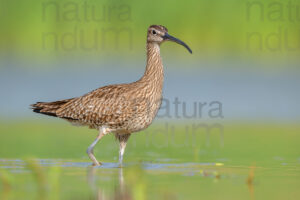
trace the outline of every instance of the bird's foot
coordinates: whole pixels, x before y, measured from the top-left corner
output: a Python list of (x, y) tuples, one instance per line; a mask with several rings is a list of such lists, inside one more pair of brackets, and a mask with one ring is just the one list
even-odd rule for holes
[(92, 166), (101, 166), (102, 164), (102, 163), (97, 161), (97, 163), (93, 163)]

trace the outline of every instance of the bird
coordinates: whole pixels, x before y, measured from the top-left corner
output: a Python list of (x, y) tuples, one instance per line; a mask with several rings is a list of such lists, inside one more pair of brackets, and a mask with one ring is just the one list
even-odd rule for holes
[(87, 149), (87, 154), (92, 161), (94, 166), (100, 166), (102, 163), (97, 160), (94, 154), (94, 148), (99, 141), (106, 135), (112, 133), (119, 142), (119, 164), (122, 165), (123, 161), (123, 157), (127, 142), (132, 133), (138, 132), (148, 127), (154, 119), (161, 105), (164, 77), (164, 69), (160, 52), (160, 45), (167, 41), (171, 41), (181, 45), (187, 49), (192, 55), (192, 51), (188, 45), (179, 39), (170, 35), (167, 28), (161, 25), (151, 25), (147, 30), (147, 40), (146, 47), (147, 55), (146, 68), (144, 73), (141, 78), (134, 82), (122, 84), (115, 84), (101, 87), (83, 95), (78, 97), (51, 102), (38, 102), (30, 106), (33, 112), (60, 118), (66, 120), (74, 125), (87, 126), (90, 128), (98, 130), (98, 134), (96, 138)]

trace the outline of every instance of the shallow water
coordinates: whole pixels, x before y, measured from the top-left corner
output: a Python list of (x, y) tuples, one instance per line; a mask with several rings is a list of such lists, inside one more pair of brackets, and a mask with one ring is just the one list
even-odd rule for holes
[[(214, 198), (229, 199), (281, 199), (285, 196), (288, 199), (296, 199), (300, 194), (298, 189), (300, 177), (300, 162), (288, 163), (277, 163), (276, 165), (260, 166), (233, 165), (221, 163), (187, 163), (155, 162), (126, 163), (121, 167), (116, 163), (105, 163), (98, 167), (92, 167), (91, 163), (79, 161), (58, 159), (0, 159), (0, 171), (2, 174), (1, 179), (5, 187), (2, 188), (2, 199), (13, 199), (20, 197), (23, 199), (154, 199), (198, 199), (201, 197), (210, 199)], [(12, 190), (16, 188), (19, 190)]]
[[(122, 165), (123, 168), (134, 166), (138, 164), (139, 165), (144, 169), (151, 170), (164, 170), (177, 169), (179, 170), (184, 168), (187, 169), (193, 169), (198, 167), (217, 166), (222, 166), (225, 164), (221, 163), (151, 163), (143, 162), (141, 163), (130, 163)], [(86, 168), (91, 166), (91, 162), (77, 162), (59, 159), (34, 159), (39, 165), (47, 167), (55, 166), (62, 167), (82, 167)], [(21, 159), (0, 159), (0, 167), (3, 168), (25, 168), (26, 163)], [(121, 168), (118, 163), (102, 163), (102, 165), (100, 166), (94, 166), (94, 168), (104, 168), (106, 169)]]
[[(39, 199), (46, 200), (69, 199), (140, 199), (230, 199), (299, 199), (300, 193), (300, 157), (299, 146), (300, 142), (299, 125), (295, 124), (224, 124), (224, 142), (221, 146), (219, 134), (212, 133), (210, 139), (210, 146), (206, 142), (206, 134), (199, 132), (196, 137), (192, 138), (180, 131), (180, 126), (170, 139), (167, 131), (152, 135), (149, 141), (149, 133), (141, 133), (133, 135), (127, 146), (122, 169), (117, 165), (118, 145), (113, 137), (106, 136), (95, 149), (95, 156), (104, 164), (99, 167), (92, 167), (85, 151), (87, 147), (95, 137), (93, 130), (74, 127), (61, 123), (36, 123), (36, 121), (26, 121), (17, 123), (2, 123), (0, 127), (0, 199), (8, 200), (21, 199)], [(172, 144), (174, 137), (177, 143), (185, 141), (195, 141), (180, 146)], [(158, 125), (149, 128), (154, 134), (156, 129), (161, 130)], [(158, 145), (166, 141), (168, 145)]]

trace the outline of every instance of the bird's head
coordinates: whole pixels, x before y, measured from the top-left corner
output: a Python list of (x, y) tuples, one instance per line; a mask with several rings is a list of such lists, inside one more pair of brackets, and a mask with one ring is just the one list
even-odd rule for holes
[(192, 51), (188, 46), (187, 44), (186, 44), (182, 41), (177, 38), (174, 37), (168, 34), (168, 29), (165, 27), (161, 25), (152, 25), (148, 28), (147, 41), (147, 42), (160, 44), (164, 42), (165, 41), (172, 41), (183, 46), (191, 53), (192, 53)]

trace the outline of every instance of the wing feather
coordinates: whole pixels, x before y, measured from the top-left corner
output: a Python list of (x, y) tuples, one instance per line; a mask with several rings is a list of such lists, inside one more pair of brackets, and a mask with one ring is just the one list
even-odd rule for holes
[(120, 85), (112, 85), (103, 87), (95, 90), (81, 97), (76, 98), (67, 103), (60, 108), (56, 112), (57, 116), (64, 118), (68, 118), (75, 119), (79, 121), (83, 124), (98, 126), (105, 125), (115, 125), (119, 126), (126, 122), (126, 121), (134, 111), (132, 104), (134, 104), (127, 95), (131, 95), (128, 92), (128, 87), (123, 87), (127, 84)]

